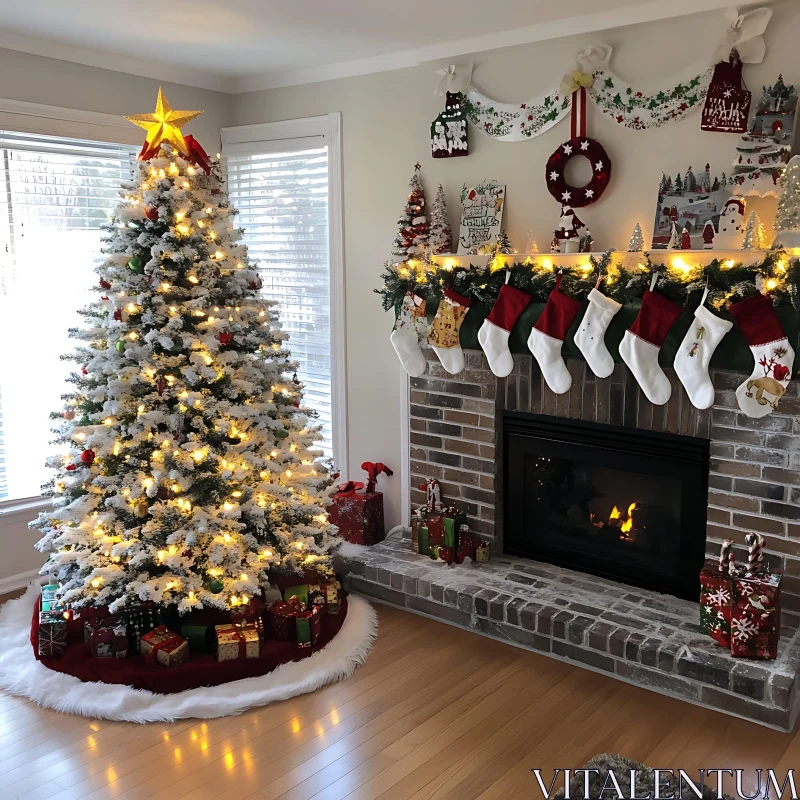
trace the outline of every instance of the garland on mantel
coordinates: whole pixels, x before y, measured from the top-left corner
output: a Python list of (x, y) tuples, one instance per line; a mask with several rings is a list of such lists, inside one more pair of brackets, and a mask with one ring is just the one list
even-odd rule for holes
[(560, 290), (575, 299), (584, 299), (602, 274), (601, 292), (621, 303), (638, 301), (649, 287), (652, 275), (658, 274), (657, 291), (673, 301), (686, 305), (692, 295), (701, 293), (707, 284), (709, 289), (708, 302), (718, 309), (763, 291), (772, 295), (776, 303), (787, 302), (798, 310), (799, 261), (779, 251), (769, 252), (760, 264), (746, 266), (716, 259), (705, 265), (691, 265), (685, 262), (679, 251), (670, 251), (670, 263), (653, 263), (649, 253), (642, 253), (638, 269), (628, 271), (614, 261), (614, 251), (608, 251), (598, 258), (592, 255), (582, 264), (556, 269), (546, 256), (511, 262), (513, 256), (496, 256), (485, 266), (470, 264), (469, 268), (445, 266), (424, 257), (394, 264), (386, 261), (382, 275), (383, 286), (375, 291), (382, 296), (383, 309), (398, 309), (408, 289), (427, 299), (428, 309), (435, 309), (442, 292), (448, 288), (491, 307), (496, 299), (509, 271), (511, 285), (533, 296), (535, 301), (545, 302), (560, 270), (564, 275)]

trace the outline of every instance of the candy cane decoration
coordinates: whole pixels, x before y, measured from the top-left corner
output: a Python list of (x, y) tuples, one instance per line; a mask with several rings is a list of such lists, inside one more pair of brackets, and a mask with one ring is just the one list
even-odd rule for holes
[(730, 570), (733, 565), (733, 541), (729, 539), (725, 539), (722, 544), (719, 559), (719, 572), (724, 573)]
[(761, 534), (755, 533), (750, 533), (745, 536), (745, 540), (748, 545), (749, 550), (748, 557), (748, 570), (752, 572), (756, 570), (763, 561), (764, 538)]

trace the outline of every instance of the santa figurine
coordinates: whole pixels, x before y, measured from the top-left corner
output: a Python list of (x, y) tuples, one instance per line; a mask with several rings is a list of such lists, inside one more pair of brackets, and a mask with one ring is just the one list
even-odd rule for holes
[(725, 204), (722, 215), (720, 216), (717, 234), (714, 240), (715, 249), (741, 249), (743, 238), (743, 228), (745, 208), (745, 199), (740, 197), (731, 197)]
[(581, 238), (589, 232), (584, 223), (576, 216), (574, 211), (570, 206), (564, 205), (562, 208), (559, 222), (554, 232), (554, 245), (557, 244), (558, 248), (552, 252), (571, 253), (577, 253), (580, 249)]
[(716, 236), (716, 230), (712, 221), (708, 220), (705, 224), (702, 231), (703, 247), (705, 249), (713, 249)]
[(691, 237), (688, 229), (684, 228), (681, 233), (681, 250), (692, 250)]

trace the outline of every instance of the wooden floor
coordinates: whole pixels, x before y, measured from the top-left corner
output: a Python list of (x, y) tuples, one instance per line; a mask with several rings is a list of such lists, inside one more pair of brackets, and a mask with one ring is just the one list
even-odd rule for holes
[(0, 694), (0, 799), (76, 800), (86, 798), (244, 799), (299, 798), (541, 798), (530, 768), (578, 767), (600, 752), (615, 752), (659, 768), (779, 768), (800, 767), (800, 736), (782, 734), (617, 682), (611, 679), (398, 610), (379, 606), (380, 637), (368, 660), (349, 680), (313, 693), (239, 716), (216, 720), (143, 725), (90, 720), (43, 710), (29, 702)]

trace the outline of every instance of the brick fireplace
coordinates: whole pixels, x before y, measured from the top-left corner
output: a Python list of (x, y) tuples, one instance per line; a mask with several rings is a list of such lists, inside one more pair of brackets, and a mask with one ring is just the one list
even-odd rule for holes
[[(670, 401), (660, 408), (648, 402), (625, 366), (618, 363), (610, 379), (597, 379), (582, 360), (567, 361), (573, 380), (571, 391), (559, 396), (549, 390), (532, 356), (515, 355), (513, 373), (501, 380), (492, 375), (482, 352), (466, 352), (466, 369), (454, 377), (444, 372), (432, 351), (428, 351), (426, 375), (410, 380), (410, 480), (412, 505), (424, 504), (425, 496), (416, 487), (432, 476), (440, 481), (444, 500), (465, 510), (470, 528), (492, 542), (492, 564), (450, 568), (411, 553), (408, 540), (392, 539), (355, 559), (347, 583), (352, 590), (635, 683), (639, 685), (785, 730), (793, 728), (800, 700), (797, 690), (800, 659), (800, 406), (797, 381), (791, 382), (778, 412), (756, 421), (739, 412), (734, 391), (746, 375), (725, 371), (712, 373), (717, 393), (712, 409), (700, 412), (690, 404), (673, 371), (666, 370), (674, 389)], [(745, 556), (744, 535), (758, 530), (768, 536), (769, 559), (783, 567), (783, 635), (778, 662), (737, 661), (698, 631), (698, 604), (552, 565), (505, 555), (503, 546), (502, 423), (504, 412), (520, 412), (708, 439), (710, 451), (705, 551), (714, 558), (724, 537), (735, 540), (740, 560)]]

